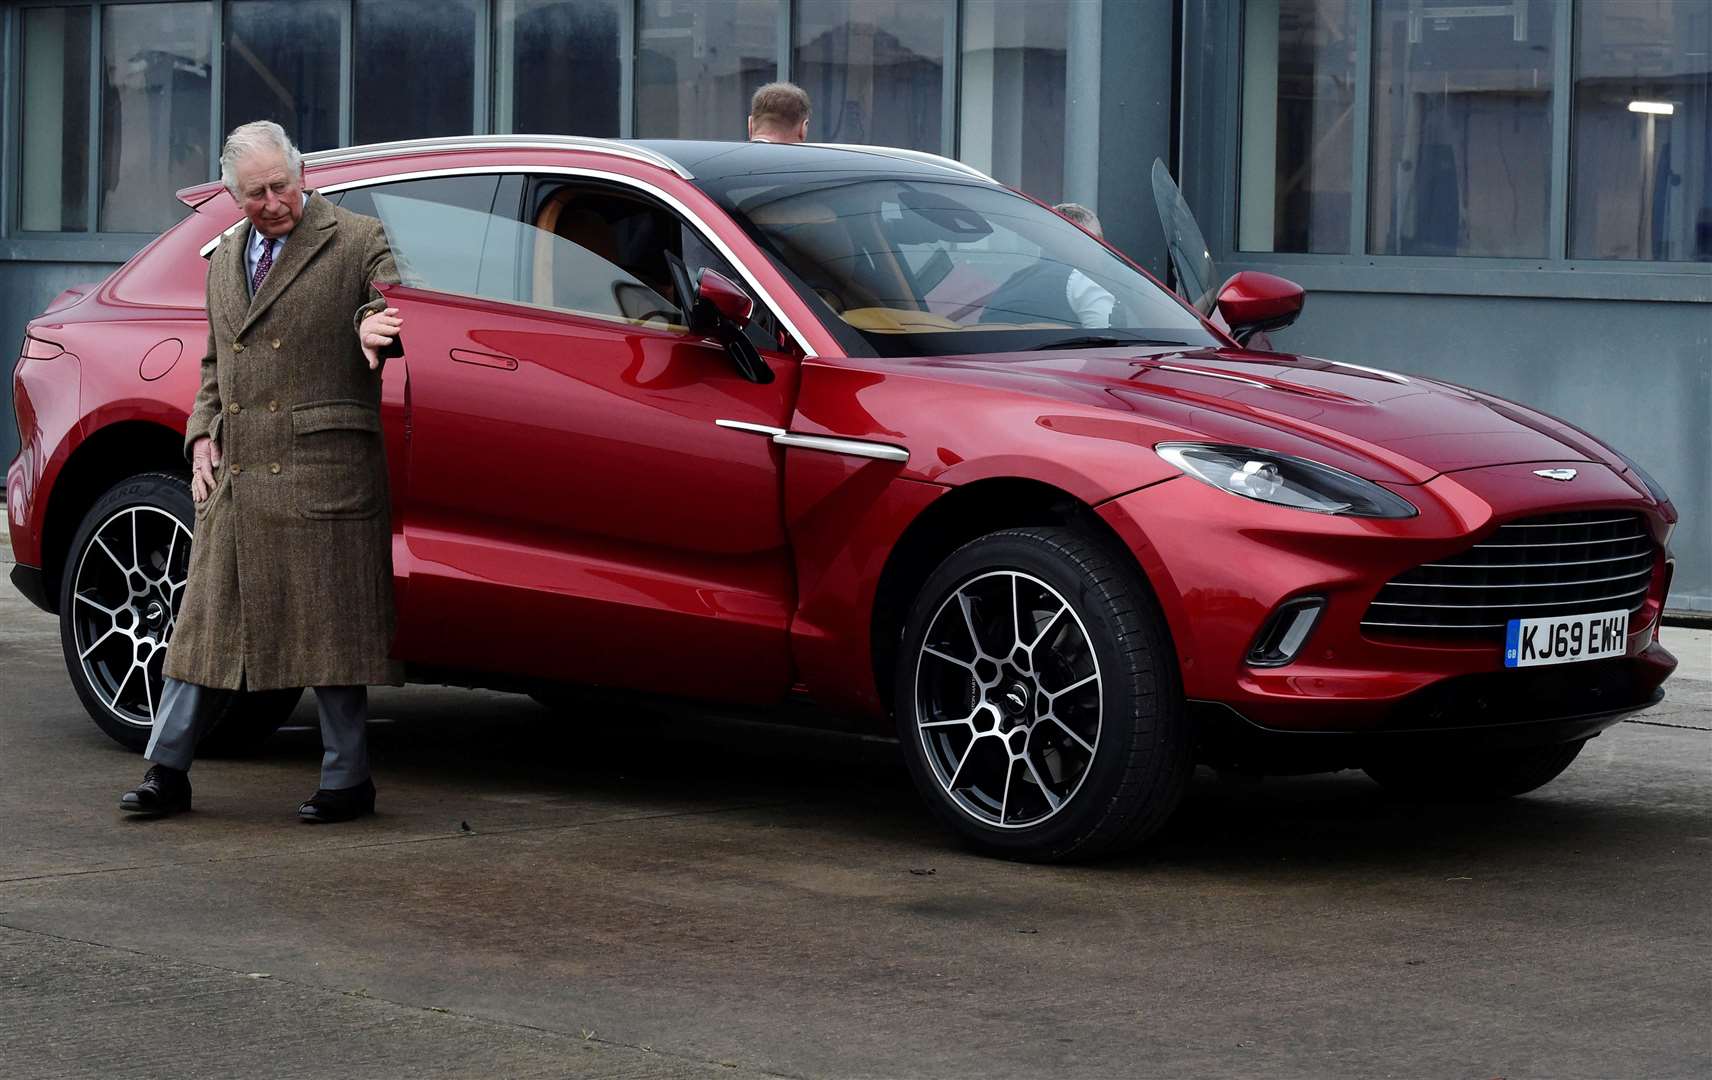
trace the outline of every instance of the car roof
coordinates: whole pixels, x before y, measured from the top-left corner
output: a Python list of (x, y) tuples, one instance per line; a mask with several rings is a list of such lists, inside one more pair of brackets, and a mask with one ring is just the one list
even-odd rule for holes
[(817, 143), (792, 144), (701, 140), (624, 140), (618, 144), (635, 147), (669, 159), (701, 181), (717, 181), (739, 176), (828, 172), (931, 176), (942, 179), (951, 174), (992, 183), (992, 178), (961, 162), (929, 153), (894, 147)]

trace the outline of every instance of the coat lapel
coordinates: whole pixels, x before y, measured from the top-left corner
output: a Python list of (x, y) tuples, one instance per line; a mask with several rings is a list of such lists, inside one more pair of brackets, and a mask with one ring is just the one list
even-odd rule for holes
[[(337, 221), (331, 205), (317, 193), (312, 195), (298, 224), (281, 250), (278, 258), (249, 304), (247, 314), (238, 330), (239, 336), (262, 315), (331, 238)], [(240, 274), (245, 260), (239, 259)], [(244, 238), (247, 243), (249, 233), (246, 229)]]
[[(216, 302), (226, 337), (231, 338), (236, 336), (250, 302), (247, 281), (247, 261), (244, 256), (250, 236), (251, 225), (244, 223), (224, 239), (215, 255), (216, 261), (225, 260), (226, 266), (217, 266), (214, 278), (217, 295), (211, 298)], [(217, 313), (211, 310), (211, 317)]]

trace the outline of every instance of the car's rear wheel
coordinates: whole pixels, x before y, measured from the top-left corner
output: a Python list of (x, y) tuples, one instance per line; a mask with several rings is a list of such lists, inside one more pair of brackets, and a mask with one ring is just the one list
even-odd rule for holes
[(1137, 844), (1159, 829), (1179, 803), (1193, 765), (1175, 654), (1158, 607), (1133, 561), (1086, 534), (1067, 528), (1030, 528), (991, 533), (953, 552), (928, 579), (907, 618), (896, 674), (896, 709), (900, 741), (917, 787), (938, 816), (966, 841), (990, 854), (1037, 861), (1083, 859)]
[[(73, 539), (61, 587), (60, 618), (62, 645), (69, 675), (78, 697), (101, 730), (132, 751), (146, 748), (162, 686), (162, 668), (188, 574), (194, 507), (186, 480), (178, 476), (154, 473), (129, 478), (110, 489), (90, 509)], [(289, 717), (303, 691), (295, 689), (237, 694), (198, 749), (205, 754), (236, 754), (251, 751)]]
[(1411, 798), (1431, 800), (1493, 800), (1522, 795), (1544, 786), (1566, 770), (1579, 754), (1587, 740), (1534, 748), (1390, 758), (1369, 763), (1363, 771), (1391, 792)]

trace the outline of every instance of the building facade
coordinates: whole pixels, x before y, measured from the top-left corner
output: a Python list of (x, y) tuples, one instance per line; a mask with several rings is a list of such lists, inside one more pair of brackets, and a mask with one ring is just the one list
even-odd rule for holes
[[(776, 77), (800, 82), (815, 100), (811, 139), (906, 146), (955, 156), (1038, 198), (1094, 205), (1116, 245), (1161, 274), (1165, 257), (1147, 174), (1157, 157), (1178, 177), (1222, 271), (1261, 268), (1300, 281), (1311, 293), (1303, 319), (1275, 339), (1282, 348), (1451, 379), (1542, 407), (1601, 436), (1639, 460), (1674, 496), (1682, 515), (1672, 607), (1712, 610), (1712, 0), (122, 0), (28, 0), (0, 4), (0, 341), (19, 341), (23, 324), (65, 286), (101, 278), (184, 212), (173, 191), (215, 177), (222, 132), (252, 118), (279, 120), (304, 149), (474, 132), (543, 132), (622, 137), (742, 138), (749, 93)], [(14, 429), (0, 426), (0, 461), (16, 452)]]

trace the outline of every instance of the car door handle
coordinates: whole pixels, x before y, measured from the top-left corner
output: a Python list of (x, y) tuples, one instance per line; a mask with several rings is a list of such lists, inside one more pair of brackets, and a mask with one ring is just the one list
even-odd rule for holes
[(494, 354), (461, 349), (451, 349), (450, 357), (457, 362), (511, 371), (517, 370), (519, 363), (515, 358)]

